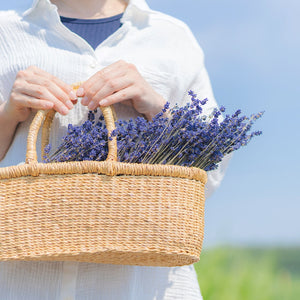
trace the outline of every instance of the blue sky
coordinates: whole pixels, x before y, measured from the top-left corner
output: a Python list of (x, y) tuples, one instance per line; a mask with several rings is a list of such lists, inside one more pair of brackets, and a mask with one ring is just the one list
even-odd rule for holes
[(150, 7), (159, 10), (181, 19), (188, 24), (205, 52), (206, 65), (218, 103), (224, 105), (229, 113), (240, 107), (246, 115), (264, 110), (266, 115), (257, 122), (255, 128), (263, 130), (263, 135), (255, 139), (246, 147), (237, 151), (230, 164), (225, 178), (217, 192), (206, 203), (206, 234), (204, 243), (206, 247), (219, 244), (266, 245), (300, 245), (300, 223), (299, 218), (300, 206), (299, 179), (298, 170), (300, 166), (299, 157), (300, 135), (299, 131), (300, 91), (300, 61), (299, 57), (300, 49), (300, 0), (257, 0), (253, 1), (237, 0), (213, 0), (209, 1), (181, 0), (148, 0)]

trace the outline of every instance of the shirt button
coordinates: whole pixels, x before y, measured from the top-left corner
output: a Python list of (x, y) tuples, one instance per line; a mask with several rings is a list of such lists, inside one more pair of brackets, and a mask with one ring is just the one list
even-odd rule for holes
[(94, 69), (95, 68), (96, 68), (98, 62), (95, 60), (90, 64), (90, 67)]

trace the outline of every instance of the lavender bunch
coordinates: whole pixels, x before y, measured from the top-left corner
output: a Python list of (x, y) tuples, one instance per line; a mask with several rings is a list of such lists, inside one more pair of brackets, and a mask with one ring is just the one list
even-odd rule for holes
[(88, 116), (88, 120), (79, 126), (74, 126), (71, 124), (68, 125), (68, 129), (67, 134), (63, 137), (61, 145), (58, 148), (54, 153), (50, 154), (51, 150), (51, 146), (50, 144), (45, 147), (45, 153), (44, 162), (48, 163), (53, 162), (76, 161), (92, 160), (96, 160), (100, 161), (105, 160), (108, 152), (108, 132), (106, 127), (104, 121), (103, 115), (100, 116), (97, 122), (95, 120), (95, 114), (97, 110), (93, 111), (89, 111)]
[[(220, 121), (221, 114), (225, 112), (225, 107), (216, 108), (210, 116), (202, 116), (202, 107), (206, 104), (207, 99), (199, 100), (196, 95), (190, 90), (191, 102), (182, 107), (169, 108), (169, 102), (165, 105), (164, 109), (149, 122), (141, 117), (128, 120), (117, 120), (116, 128), (112, 133), (110, 138), (117, 136), (118, 152), (118, 160), (122, 162), (137, 163), (166, 164), (197, 167), (207, 171), (215, 169), (224, 156), (238, 149), (242, 146), (246, 146), (253, 137), (260, 135), (261, 131), (250, 132), (253, 123), (261, 117), (263, 113), (254, 114), (249, 117), (241, 116), (240, 109), (231, 115), (225, 115), (224, 119)], [(49, 147), (45, 158), (45, 162), (55, 162), (77, 160), (105, 160), (108, 151), (107, 142), (107, 131), (102, 115), (96, 123), (95, 112), (89, 112), (88, 120), (80, 126), (69, 125), (68, 133), (63, 139), (61, 146), (51, 155)]]

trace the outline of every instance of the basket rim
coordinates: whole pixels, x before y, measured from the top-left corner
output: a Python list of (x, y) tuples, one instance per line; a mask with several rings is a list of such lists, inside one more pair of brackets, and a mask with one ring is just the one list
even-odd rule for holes
[(25, 163), (20, 165), (0, 168), (0, 179), (9, 179), (30, 176), (36, 177), (40, 175), (70, 175), (94, 173), (95, 174), (111, 176), (122, 175), (145, 176), (159, 176), (192, 179), (199, 181), (206, 185), (207, 180), (207, 172), (199, 168), (173, 165), (151, 164), (142, 164), (107, 161), (74, 161), (72, 162), (39, 163), (31, 163), (29, 164)]
[[(199, 257), (201, 253), (202, 247), (202, 242), (200, 248), (200, 249), (194, 251), (194, 253), (189, 253), (185, 251), (179, 251), (178, 249), (171, 251), (167, 251), (147, 249), (143, 250), (142, 249), (136, 250), (123, 250), (112, 249), (97, 251), (88, 251), (87, 253), (92, 256), (114, 255), (118, 256), (113, 258), (113, 257), (108, 261), (104, 259), (100, 263), (120, 264), (124, 264), (124, 260), (128, 254), (133, 255), (146, 256), (146, 260), (141, 263), (126, 262), (128, 265), (147, 266), (153, 266), (170, 267), (188, 265), (192, 264), (199, 261)], [(0, 261), (54, 261), (68, 261), (87, 262), (91, 262), (88, 258), (84, 259), (85, 252), (81, 251), (76, 251), (71, 253), (58, 253), (31, 255), (20, 255), (17, 257), (0, 257)], [(151, 256), (158, 255), (161, 257), (168, 258), (165, 260), (158, 260), (160, 261), (151, 260)], [(180, 256), (180, 260), (175, 260), (176, 256)], [(200, 254), (194, 254), (197, 251)], [(123, 261), (121, 260), (123, 255)]]

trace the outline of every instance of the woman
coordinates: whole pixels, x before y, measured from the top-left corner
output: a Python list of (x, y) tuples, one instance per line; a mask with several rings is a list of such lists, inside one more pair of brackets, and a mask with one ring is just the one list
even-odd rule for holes
[[(54, 108), (57, 112), (52, 126), (51, 141), (53, 148), (57, 146), (69, 123), (80, 124), (86, 117), (89, 109), (94, 109), (99, 105), (115, 105), (118, 118), (127, 118), (142, 115), (149, 120), (161, 110), (166, 100), (183, 105), (188, 99), (187, 92), (191, 89), (198, 93), (199, 98), (208, 98), (206, 114), (216, 106), (207, 74), (204, 66), (202, 50), (185, 24), (173, 18), (151, 10), (143, 0), (132, 0), (128, 2), (120, 0), (36, 0), (32, 3), (23, 2), (24, 7), (12, 7), (12, 9), (0, 12), (0, 153), (0, 167), (15, 165), (24, 161), (26, 140), (29, 125), (37, 109), (47, 109)], [(105, 299), (175, 299), (199, 300), (201, 296), (193, 266), (171, 268), (124, 266), (68, 262), (0, 262), (0, 294), (2, 299)], [(207, 196), (218, 186), (223, 175), (224, 164), (216, 171), (210, 172), (207, 187)], [(75, 94), (71, 83), (83, 82)], [(83, 99), (76, 104), (78, 97)]]

